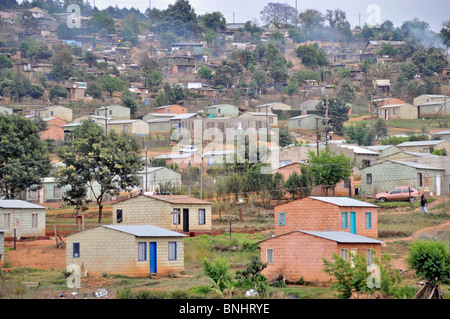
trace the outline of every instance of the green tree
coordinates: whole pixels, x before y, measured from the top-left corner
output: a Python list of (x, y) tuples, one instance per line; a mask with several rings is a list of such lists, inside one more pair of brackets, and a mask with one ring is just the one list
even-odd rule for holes
[(173, 4), (169, 4), (167, 10), (162, 10), (160, 14), (156, 23), (156, 28), (157, 32), (162, 33), (170, 31), (175, 33), (175, 35), (180, 37), (189, 38), (199, 34), (200, 30), (200, 25), (195, 12), (193, 8), (187, 0), (178, 0)]
[(46, 153), (45, 144), (41, 141), (38, 127), (30, 120), (18, 115), (13, 116), (5, 115), (0, 113), (0, 164), (0, 196), (9, 199), (19, 198), (19, 196), (29, 188), (41, 184), (41, 179), (49, 175), (50, 169), (50, 160)]
[(436, 73), (440, 74), (442, 71), (442, 69), (448, 65), (448, 63), (445, 57), (440, 50), (434, 47), (427, 49), (423, 49), (418, 51), (414, 53), (412, 57), (412, 61), (416, 66), (418, 68), (419, 72), (426, 76), (430, 76)]
[(102, 96), (102, 85), (98, 83), (94, 82), (90, 82), (89, 84), (88, 82), (87, 88), (85, 91), (85, 96), (90, 96), (95, 99), (100, 99)]
[(415, 269), (417, 275), (423, 278), (428, 282), (432, 284), (446, 283), (450, 283), (450, 251), (448, 247), (444, 242), (432, 241), (417, 240), (410, 245), (409, 252), (407, 259), (408, 264), (414, 271)]
[(300, 175), (295, 172), (291, 173), (283, 186), (290, 195), (291, 195), (292, 199), (296, 199), (305, 197), (310, 195), (311, 193), (314, 181), (311, 169), (307, 167), (302, 166)]
[(338, 292), (341, 299), (350, 299), (355, 292), (357, 294), (375, 292), (375, 287), (369, 287), (367, 280), (371, 274), (368, 270), (365, 256), (361, 254), (357, 254), (349, 257), (352, 258), (352, 263), (334, 253), (331, 260), (322, 257), (324, 267), (323, 271), (335, 278), (332, 285)]
[(73, 50), (69, 45), (65, 44), (57, 44), (54, 49), (54, 53), (51, 60), (52, 66), (52, 70), (50, 73), (54, 80), (59, 81), (69, 78), (72, 72), (73, 64), (72, 66), (73, 58)]
[(265, 276), (261, 274), (262, 270), (263, 270), (267, 267), (267, 263), (262, 263), (259, 257), (252, 256), (250, 261), (244, 270), (236, 270), (236, 278), (240, 286), (247, 288), (253, 288), (260, 293), (266, 292), (269, 286), (269, 282)]
[(228, 86), (231, 87), (235, 82), (236, 78), (238, 78), (243, 71), (243, 67), (238, 61), (234, 60), (223, 60), (217, 69), (213, 77), (215, 85), (222, 85), (226, 87)]
[(310, 150), (308, 155), (311, 165), (311, 169), (314, 179), (315, 185), (321, 185), (325, 189), (327, 196), (330, 189), (332, 189), (334, 194), (335, 187), (341, 181), (349, 179), (355, 162), (348, 158), (342, 153), (338, 155), (330, 150), (328, 146), (325, 150), (321, 151), (317, 154)]
[(139, 105), (138, 104), (133, 95), (128, 89), (125, 89), (122, 94), (121, 99), (122, 104), (127, 107), (131, 109), (130, 110), (131, 115), (135, 116), (138, 110)]
[(226, 20), (222, 13), (218, 11), (216, 11), (211, 13), (207, 13), (202, 16), (201, 17), (201, 22), (206, 29), (210, 29), (216, 31), (222, 31), (226, 30)]
[(197, 75), (201, 78), (206, 80), (210, 80), (212, 77), (213, 72), (212, 69), (205, 65), (201, 65), (198, 70), (197, 73)]
[(0, 70), (3, 69), (8, 69), (13, 67), (14, 65), (14, 64), (11, 59), (9, 59), (6, 55), (2, 54), (1, 56), (0, 54)]
[[(75, 181), (78, 185), (86, 185), (91, 190), (94, 197), (99, 208), (99, 214), (98, 223), (102, 224), (102, 219), (103, 201), (106, 194), (114, 195), (121, 191), (126, 191), (140, 183), (136, 174), (143, 166), (138, 144), (135, 138), (124, 135), (118, 135), (113, 132), (106, 134), (102, 128), (97, 124), (89, 121), (85, 121), (73, 131), (74, 139), (70, 144), (64, 146), (58, 151), (58, 155), (64, 164), (60, 169), (58, 173), (58, 178), (59, 184), (63, 186), (73, 184), (75, 176), (79, 180)], [(100, 186), (96, 189), (94, 182)]]
[(108, 92), (109, 96), (113, 97), (112, 96), (115, 91), (119, 92), (123, 91), (126, 87), (126, 85), (124, 81), (119, 77), (115, 76), (111, 76), (110, 74), (106, 73), (100, 78), (99, 83), (102, 85), (102, 89), (107, 92)]
[(57, 85), (52, 86), (50, 90), (49, 91), (49, 97), (50, 101), (55, 101), (53, 102), (57, 103), (57, 98), (67, 98), (68, 96), (68, 92), (65, 88), (60, 85), (57, 84)]
[(146, 79), (147, 79), (147, 83), (151, 89), (152, 90), (156, 91), (157, 89), (161, 84), (163, 80), (162, 72), (160, 70), (156, 69), (155, 69), (148, 73)]
[(328, 115), (332, 120), (331, 126), (332, 125), (335, 132), (342, 132), (343, 128), (343, 124), (349, 119), (348, 114), (350, 108), (344, 101), (338, 98), (329, 98), (328, 100), (324, 99), (317, 104), (316, 108), (323, 117), (326, 113), (326, 109), (325, 102), (326, 100), (328, 104)]
[(352, 103), (356, 97), (356, 90), (357, 90), (355, 86), (349, 82), (345, 81), (340, 86), (337, 94), (337, 98), (341, 100), (345, 103)]
[(314, 45), (301, 45), (296, 48), (295, 52), (298, 58), (301, 59), (302, 64), (308, 67), (327, 66), (329, 63), (324, 50), (316, 48)]
[(288, 94), (291, 98), (294, 94), (298, 93), (299, 88), (299, 84), (295, 81), (289, 81), (287, 85), (283, 89), (283, 93)]
[(346, 140), (348, 143), (360, 145), (365, 145), (365, 139), (368, 133), (369, 133), (370, 127), (364, 122), (359, 122), (359, 123), (345, 127), (345, 131), (348, 137)]
[(229, 272), (230, 267), (226, 259), (222, 258), (217, 258), (213, 261), (211, 261), (205, 257), (202, 260), (202, 264), (205, 275), (211, 279), (214, 284), (218, 286), (222, 292), (226, 287), (228, 282), (230, 282), (232, 278)]
[(105, 11), (101, 11), (93, 14), (91, 18), (88, 21), (88, 26), (93, 33), (98, 32), (98, 31), (103, 29), (107, 31), (109, 33), (115, 33), (115, 23), (113, 18)]

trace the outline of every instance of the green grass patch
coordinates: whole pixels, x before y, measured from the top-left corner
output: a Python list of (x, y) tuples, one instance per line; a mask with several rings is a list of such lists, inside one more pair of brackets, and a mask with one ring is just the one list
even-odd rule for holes
[(423, 214), (419, 212), (418, 213), (392, 214), (381, 214), (378, 218), (378, 232), (380, 239), (385, 238), (401, 238), (410, 236), (420, 229), (438, 225), (450, 220), (450, 214), (444, 212)]

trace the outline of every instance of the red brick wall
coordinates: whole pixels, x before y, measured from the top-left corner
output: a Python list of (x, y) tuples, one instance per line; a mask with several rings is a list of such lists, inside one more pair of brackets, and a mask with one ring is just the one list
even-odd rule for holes
[(381, 259), (381, 244), (376, 244), (372, 245), (366, 244), (339, 244), (333, 241), (310, 235), (299, 232), (294, 232), (261, 242), (261, 259), (265, 264), (267, 261), (266, 249), (273, 249), (273, 263), (268, 264), (262, 272), (269, 280), (273, 280), (281, 276), (291, 282), (295, 282), (302, 278), (307, 282), (325, 282), (332, 278), (323, 271), (323, 258), (332, 260), (333, 253), (340, 255), (340, 248), (348, 248), (350, 253), (350, 248), (357, 248), (359, 253), (366, 254), (366, 249), (370, 248), (375, 249), (377, 258)]
[[(340, 207), (335, 205), (310, 198), (304, 198), (276, 206), (274, 210), (275, 224), (275, 235), (278, 235), (297, 230), (326, 231), (339, 231), (350, 232), (351, 228), (350, 221), (350, 212), (356, 212), (356, 234), (359, 235), (372, 238), (378, 238), (377, 219), (378, 208), (368, 207)], [(342, 210), (348, 212), (348, 229), (341, 229), (341, 214)], [(365, 212), (372, 212), (372, 229), (365, 229)], [(286, 212), (286, 225), (280, 227), (278, 218), (280, 212)]]

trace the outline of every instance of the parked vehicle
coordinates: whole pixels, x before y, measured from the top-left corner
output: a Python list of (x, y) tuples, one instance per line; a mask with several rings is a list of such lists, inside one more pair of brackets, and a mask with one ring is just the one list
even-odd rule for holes
[(184, 146), (179, 152), (182, 154), (187, 153), (195, 153), (197, 152), (197, 148), (195, 146), (189, 145)]
[(409, 200), (413, 201), (420, 196), (420, 191), (412, 187), (404, 186), (400, 186), (396, 187), (390, 191), (381, 193), (377, 193), (375, 196), (375, 201), (383, 202), (390, 201), (409, 201)]

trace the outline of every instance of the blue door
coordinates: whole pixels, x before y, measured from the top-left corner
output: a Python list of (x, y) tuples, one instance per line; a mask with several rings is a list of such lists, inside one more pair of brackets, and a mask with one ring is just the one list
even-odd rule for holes
[(350, 220), (351, 226), (350, 224), (351, 229), (351, 233), (354, 234), (356, 234), (356, 214), (355, 212), (351, 212)]
[(157, 273), (157, 243), (155, 242), (149, 242), (149, 255), (150, 269), (150, 273)]

